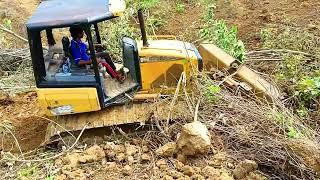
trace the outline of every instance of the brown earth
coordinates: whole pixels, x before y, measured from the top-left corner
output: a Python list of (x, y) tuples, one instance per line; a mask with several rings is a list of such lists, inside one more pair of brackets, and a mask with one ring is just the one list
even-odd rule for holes
[(199, 5), (195, 4), (186, 4), (185, 9), (183, 13), (178, 13), (173, 10), (168, 17), (165, 17), (166, 21), (166, 24), (162, 27), (161, 27), (157, 33), (158, 34), (169, 35), (173, 35), (177, 37), (178, 39), (183, 40), (188, 42), (192, 42), (198, 40), (198, 35), (201, 25), (202, 15), (203, 11), (203, 7)]
[[(0, 7), (2, 7), (0, 10), (0, 24), (4, 24), (3, 23), (5, 19), (11, 20), (12, 24), (11, 30), (20, 35), (24, 37), (26, 37), (25, 21), (29, 18), (34, 10), (37, 6), (39, 4), (40, 0), (1, 0), (0, 3)], [(11, 35), (7, 35), (9, 36), (4, 36), (4, 42), (6, 42), (5, 48), (6, 47), (15, 47), (17, 48), (25, 46), (27, 44), (24, 42), (19, 40)]]
[[(40, 117), (45, 116), (38, 105), (37, 100), (36, 93), (32, 92), (30, 93), (17, 95), (14, 97), (8, 97), (4, 95), (0, 98), (0, 107), (1, 121), (7, 121), (11, 122), (14, 128), (14, 133), (23, 151), (27, 151), (36, 148), (43, 142), (48, 121)], [(17, 150), (14, 140), (10, 134), (5, 135), (7, 136), (0, 135), (4, 138), (4, 143), (1, 149), (6, 151), (11, 150)]]
[(31, 15), (33, 11), (37, 6), (39, 4), (40, 0), (1, 0), (0, 3), (0, 7), (5, 7), (0, 9), (0, 16), (1, 24), (4, 19), (8, 19), (12, 20), (13, 30), (18, 33), (25, 34), (25, 29), (24, 24), (26, 19)]
[(287, 26), (301, 28), (310, 27), (310, 30), (319, 34), (320, 26), (320, 12), (319, 14), (320, 6), (320, 1), (316, 0), (288, 0), (284, 1), (274, 0), (218, 0), (217, 3), (216, 14), (216, 18), (226, 20), (229, 25), (234, 25), (238, 27), (240, 38), (247, 44), (249, 48), (257, 48), (261, 47), (260, 33), (261, 29), (270, 25), (273, 26), (280, 27)]

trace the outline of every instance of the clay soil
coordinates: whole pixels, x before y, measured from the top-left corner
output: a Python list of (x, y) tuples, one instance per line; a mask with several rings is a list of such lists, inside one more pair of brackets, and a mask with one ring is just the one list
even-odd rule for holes
[[(26, 36), (26, 29), (24, 24), (25, 24), (26, 19), (30, 17), (32, 13), (37, 6), (39, 4), (40, 0), (1, 0), (0, 3), (0, 24), (3, 24), (5, 20), (10, 20), (11, 22), (11, 26), (10, 30), (11, 30), (20, 35), (24, 37)], [(6, 43), (5, 47), (13, 47), (18, 48), (23, 47), (26, 45), (23, 41), (19, 40), (10, 34), (9, 36), (4, 36), (4, 42)]]

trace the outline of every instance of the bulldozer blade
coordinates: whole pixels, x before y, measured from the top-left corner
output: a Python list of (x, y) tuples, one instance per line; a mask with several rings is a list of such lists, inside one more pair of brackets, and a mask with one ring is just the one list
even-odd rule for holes
[[(240, 65), (236, 71), (236, 76), (242, 81), (243, 81), (252, 87), (255, 94), (261, 97), (265, 97), (271, 101), (275, 99), (279, 99), (280, 94), (277, 88), (272, 84), (267, 81), (252, 70), (244, 65)], [(199, 51), (203, 59), (204, 67), (206, 70), (210, 70), (213, 68), (221, 70), (224, 69), (229, 69), (234, 68), (233, 65), (238, 63), (236, 59), (235, 59), (224, 51), (213, 44), (200, 44)]]

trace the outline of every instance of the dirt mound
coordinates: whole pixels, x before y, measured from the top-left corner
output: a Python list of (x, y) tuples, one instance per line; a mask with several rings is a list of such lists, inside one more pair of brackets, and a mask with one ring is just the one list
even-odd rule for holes
[(316, 145), (308, 140), (302, 139), (298, 139), (300, 140), (292, 140), (288, 141), (288, 145), (291, 150), (298, 156), (302, 158), (305, 165), (310, 168), (314, 170), (316, 172), (320, 172), (320, 147), (318, 144)]
[(181, 154), (188, 156), (195, 156), (201, 154), (205, 154), (209, 152), (211, 147), (211, 142), (210, 135), (206, 126), (200, 122), (196, 121), (195, 122), (187, 124), (183, 126), (182, 131), (179, 135), (178, 139), (177, 140), (177, 147)]
[[(1, 101), (0, 107), (1, 121), (7, 121), (12, 123), (14, 130), (15, 135), (18, 140), (23, 151), (31, 150), (39, 146), (43, 142), (48, 121), (47, 121), (42, 118), (44, 115), (39, 106), (38, 106), (36, 93), (32, 92), (31, 93), (21, 94), (14, 97), (5, 96), (5, 100)], [(16, 147), (12, 138), (11, 135), (8, 134), (1, 149), (6, 151), (12, 149), (16, 150)]]

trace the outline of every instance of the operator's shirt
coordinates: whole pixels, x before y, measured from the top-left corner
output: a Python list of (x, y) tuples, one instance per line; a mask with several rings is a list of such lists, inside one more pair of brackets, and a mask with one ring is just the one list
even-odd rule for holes
[(72, 40), (71, 43), (71, 52), (74, 59), (76, 65), (79, 65), (79, 61), (81, 60), (86, 61), (90, 61), (91, 57), (87, 54), (87, 45), (80, 40), (76, 41), (78, 40)]

